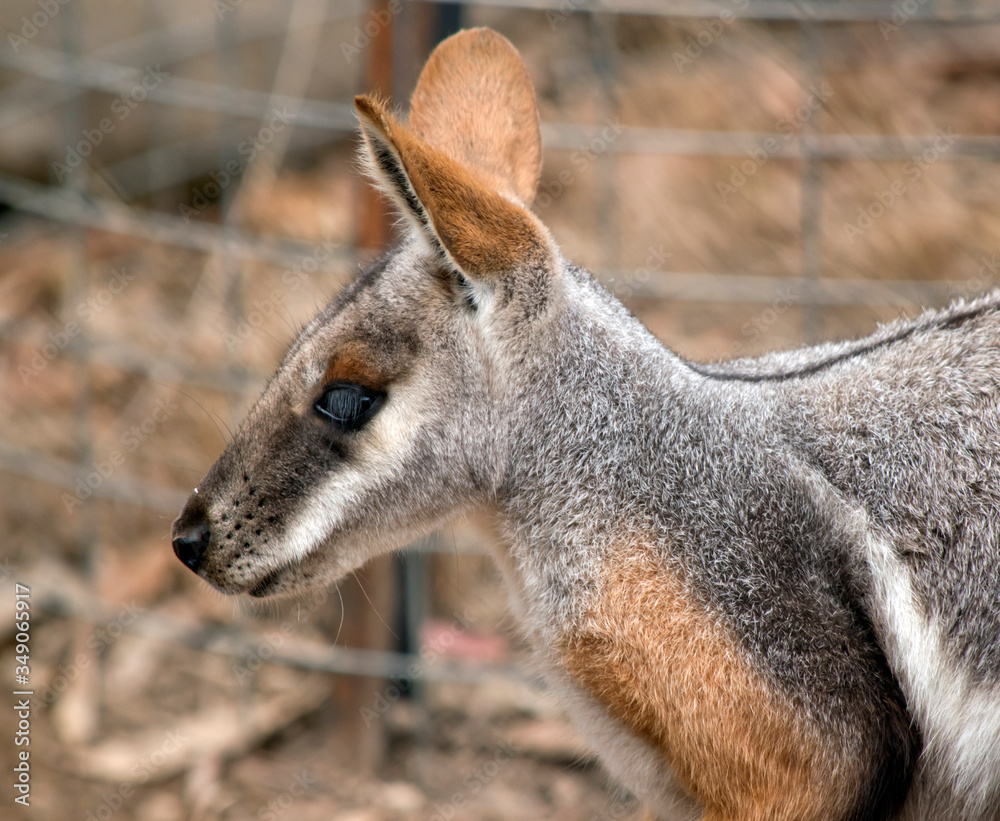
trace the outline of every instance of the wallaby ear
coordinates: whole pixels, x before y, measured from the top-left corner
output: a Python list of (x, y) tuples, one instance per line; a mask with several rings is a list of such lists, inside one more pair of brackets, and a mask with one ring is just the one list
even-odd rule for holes
[(541, 172), (541, 142), (535, 94), (528, 72), (518, 52), (506, 38), (487, 28), (460, 31), (439, 44), (428, 59), (412, 95), (409, 126), (418, 136), (462, 165), (477, 172), (494, 189), (529, 206), (535, 197)]
[(360, 118), (371, 172), (382, 189), (392, 197), (405, 215), (411, 218), (430, 241), (445, 253), (458, 270), (474, 281), (491, 282), (517, 270), (552, 270), (554, 247), (546, 229), (522, 206), (498, 193), (477, 173), (426, 142), (388, 113), (384, 104), (369, 96), (359, 96), (354, 99)]

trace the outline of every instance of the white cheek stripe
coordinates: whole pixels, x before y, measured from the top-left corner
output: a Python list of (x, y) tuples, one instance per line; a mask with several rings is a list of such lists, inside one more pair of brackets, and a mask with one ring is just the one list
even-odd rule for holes
[(975, 802), (983, 802), (995, 785), (1000, 784), (1000, 690), (978, 686), (949, 658), (940, 626), (935, 619), (926, 617), (919, 605), (906, 567), (895, 554), (890, 544), (869, 532), (866, 542), (867, 560), (873, 576), (878, 614), (886, 630), (887, 653), (923, 733), (926, 759), (965, 796)]
[(344, 520), (346, 511), (357, 504), (363, 488), (362, 477), (354, 471), (339, 471), (318, 485), (310, 494), (305, 503), (295, 515), (283, 539), (276, 549), (281, 554), (277, 557), (283, 562), (302, 560), (324, 541)]

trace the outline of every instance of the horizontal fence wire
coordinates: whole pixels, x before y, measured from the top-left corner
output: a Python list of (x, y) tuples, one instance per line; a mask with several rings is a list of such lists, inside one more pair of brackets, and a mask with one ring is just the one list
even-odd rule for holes
[[(456, 659), (435, 659), (433, 665), (418, 654), (330, 645), (283, 635), (280, 646), (268, 645), (267, 662), (309, 670), (345, 675), (405, 680), (442, 681), (474, 684), (503, 679), (525, 682), (532, 678), (512, 666)], [(230, 625), (199, 625), (159, 612), (138, 613), (128, 625), (122, 625), (122, 632), (133, 637), (184, 646), (189, 649), (242, 659), (255, 657), (267, 637), (252, 630)], [(41, 575), (22, 576), (22, 582), (32, 590), (32, 604), (40, 610), (99, 626), (113, 622), (120, 613), (120, 606), (110, 605), (70, 579), (51, 580)]]
[(807, 22), (870, 22), (891, 19), (902, 12), (908, 20), (938, 23), (994, 22), (1000, 20), (1000, 9), (988, 0), (914, 0), (904, 5), (900, 0), (746, 0), (745, 5), (730, 0), (595, 0), (462, 0), (466, 6), (483, 6), (540, 11), (563, 15), (580, 12), (635, 15), (668, 18), (713, 18), (729, 12), (736, 18), (749, 20)]

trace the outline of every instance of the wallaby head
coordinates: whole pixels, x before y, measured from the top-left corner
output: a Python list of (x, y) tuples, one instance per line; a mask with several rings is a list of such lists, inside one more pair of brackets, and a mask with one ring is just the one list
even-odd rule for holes
[(541, 147), (534, 93), (526, 69), (510, 42), (488, 29), (466, 30), (441, 44), (432, 55), (414, 92), (408, 126), (373, 97), (356, 98), (364, 138), (363, 159), (376, 184), (395, 202), (407, 225), (402, 243), (371, 266), (302, 331), (262, 395), (218, 461), (195, 490), (174, 526), (173, 548), (181, 561), (221, 591), (262, 596), (293, 591), (333, 581), (373, 557), (430, 532), (469, 506), (488, 500), (503, 480), (506, 463), (503, 408), (510, 372), (559, 301), (562, 261), (547, 231), (528, 210), (539, 180)]

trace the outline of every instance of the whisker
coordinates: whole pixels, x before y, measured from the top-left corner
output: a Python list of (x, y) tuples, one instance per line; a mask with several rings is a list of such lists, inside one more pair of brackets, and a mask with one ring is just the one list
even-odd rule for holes
[(341, 616), (336, 635), (333, 642), (334, 646), (338, 643), (345, 621), (345, 606), (339, 584), (335, 584), (334, 588), (337, 593), (338, 598), (340, 602)]
[(296, 324), (290, 310), (289, 310), (287, 306), (282, 306), (283, 310), (278, 312), (278, 315), (288, 328), (289, 332), (293, 337), (297, 335), (298, 331)]
[(367, 593), (361, 581), (360, 577), (355, 576), (359, 587), (372, 609), (376, 616), (390, 634), (399, 642), (400, 638), (396, 633), (386, 622), (382, 617)]
[[(173, 388), (176, 392), (189, 399), (208, 416), (215, 426), (221, 438), (225, 444), (232, 440), (233, 436), (232, 430), (222, 417), (211, 411), (198, 400), (190, 394), (183, 390), (172, 386), (168, 386)], [(228, 434), (228, 439), (219, 426), (220, 421), (225, 428)], [(155, 383), (159, 385), (165, 383)]]

